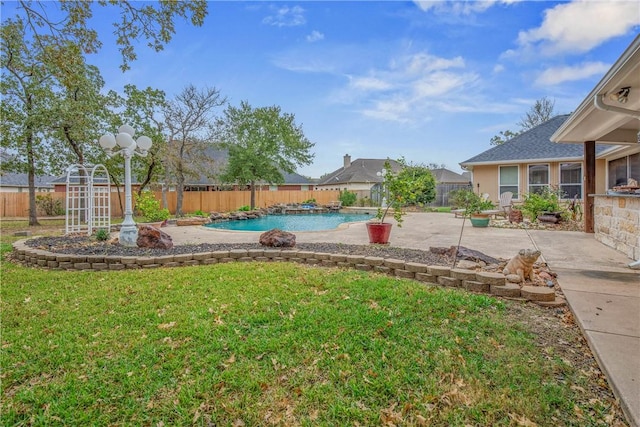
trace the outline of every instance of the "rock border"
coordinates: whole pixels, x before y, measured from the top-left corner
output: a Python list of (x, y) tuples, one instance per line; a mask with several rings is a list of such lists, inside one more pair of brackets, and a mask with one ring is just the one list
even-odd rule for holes
[(62, 254), (34, 248), (27, 245), (25, 239), (13, 243), (13, 253), (15, 258), (27, 265), (55, 270), (96, 271), (109, 271), (202, 265), (231, 262), (251, 262), (255, 261), (268, 262), (285, 261), (327, 267), (349, 268), (357, 270), (377, 272), (439, 286), (461, 288), (474, 293), (488, 294), (494, 296), (533, 302), (543, 306), (556, 307), (566, 305), (564, 298), (557, 296), (553, 288), (533, 286), (520, 286), (507, 282), (506, 276), (500, 273), (453, 268), (439, 265), (429, 265), (397, 259), (369, 256), (305, 251), (294, 248), (290, 249), (267, 248), (261, 249), (236, 249), (196, 253), (159, 256), (114, 256)]

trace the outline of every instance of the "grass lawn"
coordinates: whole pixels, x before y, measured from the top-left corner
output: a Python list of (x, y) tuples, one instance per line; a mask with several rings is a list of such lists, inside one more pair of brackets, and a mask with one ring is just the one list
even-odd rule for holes
[[(413, 281), (362, 272), (320, 268), (288, 263), (238, 263), (168, 269), (102, 272), (72, 272), (31, 269), (3, 260), (1, 297), (2, 335), (0, 425), (230, 425), (239, 426), (274, 425), (435, 425), (440, 426), (491, 425), (609, 425), (620, 416), (611, 402), (583, 398), (594, 377), (555, 352), (554, 348), (540, 348), (527, 325), (509, 313), (516, 304), (452, 289), (430, 287)], [(4, 239), (3, 251), (10, 249)]]

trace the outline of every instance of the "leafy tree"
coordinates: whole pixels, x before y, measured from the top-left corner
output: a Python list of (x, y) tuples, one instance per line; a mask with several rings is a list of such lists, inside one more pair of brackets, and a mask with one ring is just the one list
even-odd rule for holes
[(121, 0), (100, 0), (93, 2), (82, 0), (68, 0), (59, 2), (18, 0), (16, 9), (17, 18), (25, 22), (30, 31), (35, 44), (40, 46), (43, 50), (48, 46), (54, 45), (65, 46), (70, 42), (78, 46), (82, 52), (88, 54), (97, 53), (102, 46), (97, 31), (87, 25), (97, 7), (114, 7), (119, 9), (121, 21), (113, 23), (122, 60), (121, 69), (124, 71), (130, 68), (128, 64), (137, 58), (132, 42), (142, 39), (146, 40), (148, 47), (161, 52), (165, 44), (169, 43), (175, 33), (175, 18), (186, 18), (195, 26), (201, 26), (207, 13), (207, 0), (144, 2)]
[[(175, 178), (176, 182), (177, 199), (176, 216), (183, 216), (182, 208), (183, 192), (187, 178), (198, 178), (206, 171), (212, 170), (213, 159), (207, 154), (207, 150), (211, 145), (209, 141), (213, 133), (216, 121), (214, 111), (218, 107), (227, 103), (226, 98), (221, 96), (220, 92), (214, 88), (207, 88), (200, 90), (189, 84), (174, 100), (168, 102), (164, 108), (164, 123), (167, 143), (163, 152), (164, 166), (169, 174)], [(204, 173), (208, 178), (213, 176), (209, 173)]]
[[(35, 190), (35, 175), (45, 172), (51, 152), (47, 146), (56, 132), (71, 146), (77, 159), (85, 157), (80, 142), (78, 126), (67, 126), (73, 114), (61, 103), (53, 103), (54, 90), (63, 88), (66, 93), (62, 98), (67, 101), (74, 99), (78, 93), (78, 72), (82, 73), (80, 80), (86, 76), (87, 68), (84, 64), (83, 54), (97, 53), (101, 46), (97, 32), (86, 25), (93, 14), (93, 8), (110, 6), (120, 9), (121, 21), (114, 23), (123, 61), (121, 67), (125, 71), (136, 57), (132, 42), (143, 37), (154, 50), (161, 50), (175, 32), (175, 17), (189, 18), (193, 25), (201, 26), (207, 13), (207, 4), (205, 0), (147, 3), (127, 1), (103, 0), (92, 2), (81, 0), (54, 2), (20, 0), (15, 3), (15, 16), (2, 21), (2, 77), (1, 81), (2, 105), (2, 124), (0, 128), (3, 148), (10, 149), (13, 161), (3, 164), (4, 169), (27, 172), (29, 181), (29, 225), (37, 225)], [(58, 112), (65, 111), (66, 123), (51, 124), (48, 119), (59, 117), (51, 113), (51, 108), (58, 108)]]
[(309, 151), (314, 145), (305, 136), (301, 127), (295, 124), (295, 118), (293, 114), (282, 113), (279, 106), (252, 108), (247, 101), (243, 101), (239, 108), (230, 106), (225, 110), (225, 116), (220, 125), (222, 146), (228, 150), (228, 162), (221, 179), (225, 182), (251, 186), (251, 209), (255, 208), (255, 186), (258, 181), (264, 181), (274, 185), (284, 183), (283, 173), (294, 173), (297, 166), (307, 165), (312, 162), (313, 156)]
[(27, 173), (29, 186), (29, 225), (38, 225), (35, 186), (35, 176), (45, 173), (47, 166), (47, 157), (39, 145), (48, 116), (47, 107), (53, 95), (53, 75), (47, 68), (40, 66), (43, 62), (42, 53), (26, 40), (23, 22), (8, 20), (1, 25), (1, 37), (0, 60), (2, 68), (2, 77), (0, 81), (1, 105), (1, 144), (10, 156), (10, 161), (3, 161), (3, 169)]
[(514, 132), (510, 130), (506, 130), (504, 131), (500, 131), (498, 135), (493, 136), (490, 141), (491, 146), (492, 145), (500, 145), (520, 134), (520, 132)]
[(490, 141), (490, 145), (500, 145), (520, 134), (523, 132), (533, 128), (551, 119), (555, 115), (554, 108), (556, 102), (544, 97), (535, 102), (531, 108), (521, 119), (517, 124), (520, 128), (518, 131), (514, 132), (510, 130), (502, 131), (497, 135), (493, 136)]
[(421, 206), (432, 202), (436, 196), (436, 181), (434, 176), (429, 168), (423, 165), (408, 164), (404, 166), (398, 174), (400, 179), (411, 184), (411, 196), (407, 203), (411, 205), (417, 205)]

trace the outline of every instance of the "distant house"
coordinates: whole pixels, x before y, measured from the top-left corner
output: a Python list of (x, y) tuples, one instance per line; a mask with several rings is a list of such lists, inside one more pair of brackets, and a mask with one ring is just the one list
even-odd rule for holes
[[(501, 193), (508, 191), (512, 192), (514, 200), (522, 200), (524, 194), (540, 191), (543, 187), (551, 186), (562, 191), (567, 199), (579, 198), (583, 200), (584, 194), (582, 177), (584, 173), (583, 148), (582, 144), (558, 144), (551, 141), (551, 137), (569, 117), (569, 115), (559, 115), (546, 122), (524, 132), (500, 145), (495, 146), (459, 164), (462, 168), (472, 172), (472, 186), (477, 193), (488, 193), (492, 201), (497, 202)], [(597, 144), (595, 155), (599, 158), (597, 167), (603, 171), (606, 166), (605, 158), (615, 147)], [(605, 191), (605, 181), (603, 178), (597, 185), (599, 191)]]
[[(228, 156), (226, 150), (210, 149), (206, 153), (212, 160), (210, 173), (206, 174), (202, 174), (197, 178), (187, 178), (183, 191), (219, 191), (248, 190), (249, 186), (244, 186), (220, 183), (216, 178), (207, 176), (221, 173), (226, 163)], [(315, 181), (311, 179), (295, 173), (288, 174), (283, 172), (284, 183), (277, 185), (270, 185), (266, 183), (259, 183), (256, 188), (263, 191), (306, 190), (313, 190)], [(65, 175), (51, 179), (56, 190), (62, 192), (66, 191), (66, 183), (67, 177)], [(132, 191), (137, 192), (140, 185), (141, 178), (132, 177)], [(152, 190), (159, 190), (160, 186), (154, 184), (150, 186)], [(175, 191), (175, 185), (169, 185), (168, 191)], [(112, 193), (119, 190), (112, 184)], [(124, 187), (124, 180), (122, 180), (121, 187)]]
[[(29, 192), (28, 177), (27, 173), (13, 173), (9, 172), (5, 173), (3, 172), (0, 176), (0, 191), (5, 192)], [(35, 176), (35, 187), (36, 192), (50, 192), (54, 190), (53, 181), (55, 177), (44, 175), (44, 176)]]
[[(305, 191), (314, 189), (315, 181), (311, 179), (295, 173), (283, 173), (284, 182), (278, 185), (261, 182), (257, 183), (256, 189), (263, 191), (273, 191), (300, 190)], [(185, 191), (211, 191), (234, 190), (248, 190), (250, 186), (243, 186), (235, 184), (224, 184), (215, 179), (202, 174), (198, 179), (188, 179), (185, 185)], [(223, 171), (228, 159), (228, 154), (226, 150), (216, 149), (208, 149), (207, 154), (213, 161), (211, 175), (215, 175), (219, 174)]]
[[(316, 189), (321, 190), (328, 190), (349, 191), (357, 194), (359, 199), (364, 199), (369, 198), (377, 201), (380, 189), (380, 185), (383, 180), (381, 172), (387, 159), (357, 159), (352, 161), (350, 155), (346, 154), (343, 158), (343, 166), (340, 168), (322, 177), (316, 185)], [(397, 171), (401, 168), (400, 164), (394, 160), (390, 160), (392, 170)]]
[(469, 173), (461, 174), (451, 171), (445, 168), (430, 169), (436, 180), (436, 197), (434, 201), (428, 205), (433, 206), (449, 206), (449, 192), (462, 189), (470, 189), (472, 185)]

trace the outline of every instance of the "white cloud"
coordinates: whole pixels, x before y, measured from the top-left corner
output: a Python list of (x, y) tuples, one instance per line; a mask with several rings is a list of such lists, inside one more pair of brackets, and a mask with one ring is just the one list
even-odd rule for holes
[(636, 26), (640, 25), (640, 13), (637, 1), (617, 0), (599, 1), (578, 0), (568, 3), (563, 3), (545, 11), (544, 19), (540, 27), (520, 32), (518, 38), (519, 50), (506, 53), (508, 56), (533, 50), (546, 55), (553, 55), (561, 53), (580, 53), (588, 51), (612, 38), (626, 34)]
[(516, 3), (524, 0), (478, 0), (452, 1), (438, 0), (434, 1), (426, 0), (414, 0), (414, 2), (422, 11), (433, 11), (437, 13), (444, 13), (458, 15), (468, 15), (485, 12), (487, 10), (497, 4), (509, 4)]
[(351, 79), (351, 83), (350, 84), (353, 88), (365, 91), (381, 91), (390, 89), (394, 86), (391, 83), (374, 77), (356, 77)]
[[(436, 110), (442, 110), (450, 108), (441, 102), (441, 98), (456, 99), (474, 86), (479, 79), (478, 75), (465, 70), (465, 62), (462, 57), (444, 58), (422, 52), (393, 59), (388, 67), (371, 69), (364, 75), (351, 74), (348, 85), (331, 97), (334, 101), (351, 104), (366, 117), (404, 123), (415, 121), (423, 121)], [(468, 108), (478, 108), (474, 105)]]
[(265, 24), (280, 27), (299, 26), (305, 24), (306, 20), (304, 16), (304, 8), (298, 6), (289, 7), (285, 6), (274, 10), (274, 14), (265, 17), (262, 22)]
[(306, 40), (309, 42), (314, 42), (322, 40), (325, 38), (324, 34), (318, 31), (314, 30), (308, 36), (307, 34)]
[(586, 63), (578, 64), (571, 66), (552, 67), (545, 70), (536, 78), (535, 83), (542, 86), (557, 85), (565, 82), (574, 81), (585, 79), (594, 76), (606, 74), (611, 65), (600, 62), (588, 62)]

